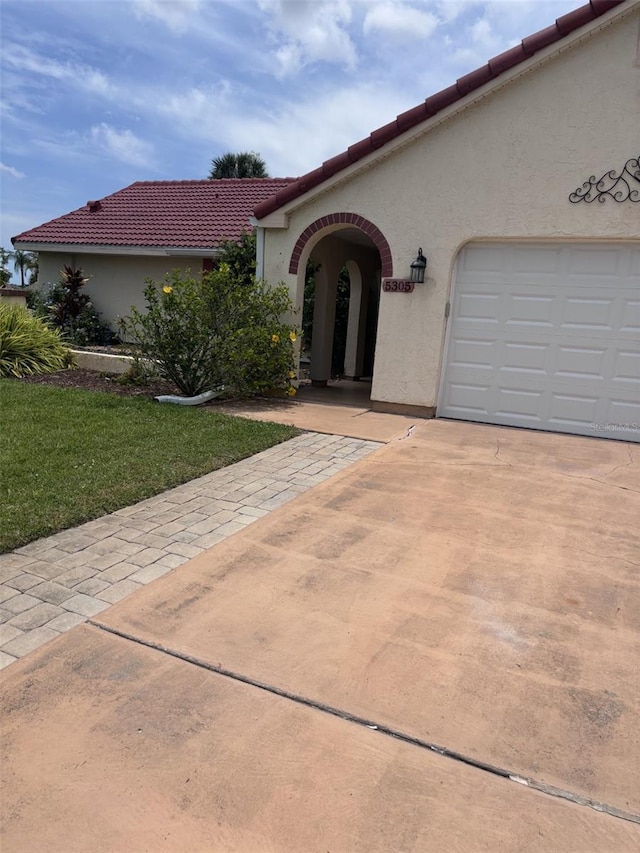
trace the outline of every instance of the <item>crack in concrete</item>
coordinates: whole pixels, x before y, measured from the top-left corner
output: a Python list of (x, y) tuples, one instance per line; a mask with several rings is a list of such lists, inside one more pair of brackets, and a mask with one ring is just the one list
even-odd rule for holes
[(500, 455), (502, 448), (499, 437), (496, 437), (496, 450), (494, 454), (494, 459), (499, 462), (500, 462), (503, 467), (508, 467), (512, 469), (515, 467), (514, 463), (508, 461), (502, 458)]
[(155, 642), (143, 639), (89, 619), (87, 624), (97, 629), (116, 636), (206, 670), (289, 700), (303, 706), (308, 707), (426, 750), (504, 779), (533, 789), (544, 794), (569, 801), (574, 804), (590, 808), (616, 818), (640, 824), (640, 814), (621, 810), (616, 807), (570, 791), (552, 786), (532, 778), (523, 776), (433, 743), (343, 710), (260, 681), (217, 665), (211, 664), (196, 657), (170, 648)]
[[(610, 554), (601, 554), (589, 551), (585, 549), (581, 549), (571, 545), (567, 545), (565, 546), (560, 546), (562, 550), (570, 550), (576, 554), (583, 554), (602, 560), (612, 559)], [(635, 568), (640, 567), (640, 563), (624, 557), (618, 556), (614, 558), (620, 562), (627, 563)]]
[[(568, 472), (563, 472), (563, 476), (575, 479), (589, 480), (590, 481), (613, 488), (640, 494), (640, 490), (629, 487), (607, 482), (596, 477), (589, 477), (566, 473)], [(618, 468), (628, 466), (618, 466), (609, 472), (602, 476), (607, 476)]]

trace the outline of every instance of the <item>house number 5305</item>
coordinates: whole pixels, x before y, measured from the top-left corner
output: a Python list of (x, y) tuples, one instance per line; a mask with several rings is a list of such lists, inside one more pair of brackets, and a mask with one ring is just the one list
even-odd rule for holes
[(414, 290), (414, 282), (406, 279), (384, 279), (383, 281), (382, 288), (384, 292), (392, 292), (409, 293)]

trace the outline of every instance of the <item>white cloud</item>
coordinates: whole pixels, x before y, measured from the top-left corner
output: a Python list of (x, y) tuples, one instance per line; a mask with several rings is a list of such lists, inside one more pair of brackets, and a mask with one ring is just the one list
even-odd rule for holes
[(401, 2), (381, 2), (370, 7), (365, 17), (363, 28), (366, 34), (376, 31), (399, 38), (426, 39), (436, 30), (439, 22), (437, 17), (429, 12)]
[(201, 0), (134, 0), (134, 12), (138, 18), (149, 18), (159, 21), (174, 32), (179, 33), (186, 31), (201, 8)]
[(106, 96), (113, 93), (113, 87), (106, 76), (98, 70), (79, 63), (65, 63), (42, 56), (21, 45), (9, 45), (4, 52), (4, 61), (8, 66), (17, 71), (30, 73), (57, 80), (63, 80), (72, 82), (80, 88), (94, 94)]
[(153, 156), (153, 145), (139, 138), (130, 129), (119, 130), (105, 123), (92, 126), (90, 133), (90, 140), (97, 148), (109, 156), (129, 165), (146, 167), (150, 166)]
[[(170, 119), (179, 128), (183, 128), (188, 134), (192, 133), (196, 136), (214, 134), (223, 127), (227, 111), (235, 107), (240, 112), (251, 109), (244, 99), (247, 95), (234, 90), (229, 82), (222, 80), (217, 87), (193, 87), (187, 91), (178, 91), (172, 94), (166, 93), (162, 99), (157, 92), (148, 91), (147, 104), (152, 104), (155, 112)], [(144, 100), (135, 104), (142, 110), (145, 106)]]
[(203, 158), (214, 156), (217, 150), (256, 150), (265, 158), (271, 176), (300, 176), (370, 133), (375, 128), (390, 121), (400, 112), (414, 105), (419, 99), (407, 92), (399, 93), (395, 87), (368, 83), (357, 83), (350, 86), (317, 92), (307, 98), (289, 100), (263, 108), (248, 108), (246, 99), (237, 90), (220, 97), (214, 92), (192, 90), (187, 97), (170, 99), (163, 106), (164, 113), (192, 144), (191, 151), (202, 150)]
[(482, 5), (476, 0), (440, 0), (436, 5), (438, 17), (443, 21), (448, 23), (454, 21), (472, 7)]
[(15, 168), (0, 162), (0, 172), (5, 172), (17, 179), (25, 178), (25, 174), (21, 172)]
[(486, 18), (482, 18), (473, 24), (470, 31), (473, 42), (476, 45), (487, 53), (487, 59), (490, 59), (490, 52), (498, 46), (500, 40), (494, 31), (491, 22)]
[(355, 67), (357, 60), (356, 48), (348, 32), (348, 26), (352, 18), (351, 4), (346, 0), (258, 0), (258, 7), (269, 16), (271, 37), (279, 75), (284, 76), (296, 73), (309, 64), (322, 61), (351, 68)]

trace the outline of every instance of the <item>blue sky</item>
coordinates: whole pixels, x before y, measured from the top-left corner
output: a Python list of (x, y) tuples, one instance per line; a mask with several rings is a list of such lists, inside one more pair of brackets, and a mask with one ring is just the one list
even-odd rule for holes
[(11, 236), (140, 180), (206, 178), (211, 159), (227, 151), (253, 150), (262, 154), (272, 176), (297, 176), (313, 168), (456, 79), (581, 4), (581, 0), (335, 0), (29, 0), (0, 0), (2, 55), (0, 185), (2, 196), (0, 244), (9, 249)]

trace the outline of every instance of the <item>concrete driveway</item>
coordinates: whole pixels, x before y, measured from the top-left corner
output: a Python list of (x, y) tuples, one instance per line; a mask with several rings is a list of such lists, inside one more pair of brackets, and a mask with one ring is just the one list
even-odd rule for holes
[(640, 541), (640, 448), (628, 444), (432, 420), (389, 445), (4, 671), (4, 851), (139, 853), (143, 851), (323, 851), (541, 851), (634, 851), (640, 848)]

